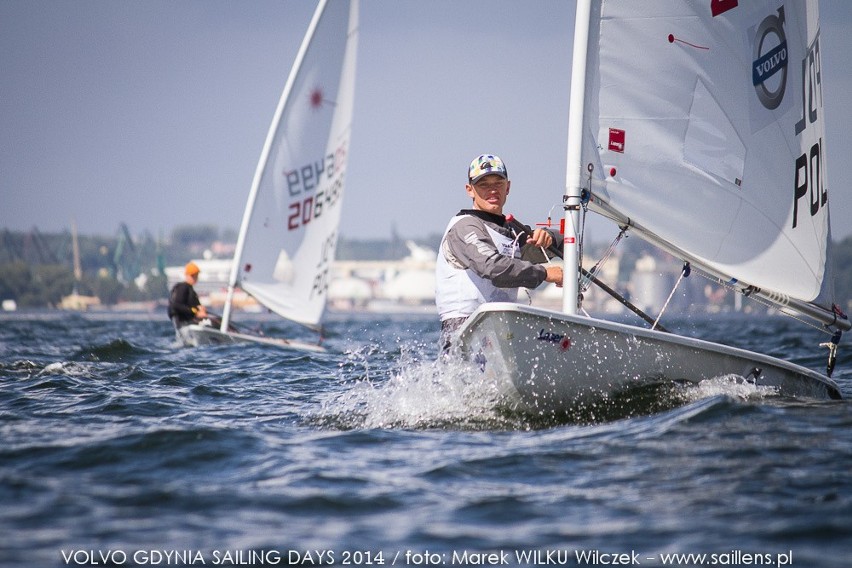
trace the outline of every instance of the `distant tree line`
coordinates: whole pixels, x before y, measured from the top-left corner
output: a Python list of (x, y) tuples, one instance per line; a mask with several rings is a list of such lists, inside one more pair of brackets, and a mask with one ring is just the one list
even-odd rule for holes
[(164, 270), (167, 265), (182, 264), (193, 258), (198, 258), (213, 242), (220, 240), (233, 242), (237, 239), (234, 231), (222, 231), (212, 226), (188, 226), (175, 228), (167, 238), (154, 236), (147, 232), (133, 238), (125, 224), (121, 224), (114, 236), (96, 236), (80, 235), (77, 239), (79, 255), (79, 279), (75, 276), (74, 265), (73, 236), (70, 230), (56, 234), (43, 234), (36, 230), (14, 232), (7, 229), (0, 230), (0, 300), (14, 300), (19, 307), (50, 307), (58, 305), (62, 298), (74, 292), (86, 296), (97, 296), (103, 304), (110, 305), (125, 301), (159, 300), (168, 297), (167, 282)]
[[(74, 275), (73, 237), (70, 231), (56, 234), (41, 234), (36, 228), (22, 233), (0, 229), (0, 301), (10, 299), (15, 301), (20, 308), (57, 306), (62, 297), (76, 291), (82, 295), (97, 296), (103, 304), (111, 305), (124, 301), (164, 300), (168, 293), (165, 266), (181, 265), (194, 258), (199, 258), (217, 242), (231, 244), (236, 241), (236, 232), (207, 225), (183, 226), (175, 228), (167, 237), (155, 237), (147, 232), (133, 238), (123, 223), (113, 236), (78, 236), (78, 244), (81, 272), (79, 281)], [(340, 238), (336, 258), (343, 260), (398, 260), (410, 254), (404, 240), (394, 232), (389, 239), (356, 239)], [(848, 314), (852, 309), (852, 236), (834, 244), (836, 297), (845, 303), (842, 307)], [(622, 266), (633, 266), (637, 257), (653, 248), (639, 238), (625, 240), (622, 246)], [(437, 251), (442, 235), (432, 234), (424, 238), (412, 239), (415, 243)], [(629, 278), (629, 271), (623, 270), (619, 278)]]
[[(74, 275), (73, 236), (70, 230), (54, 234), (43, 234), (36, 229), (14, 232), (7, 229), (0, 230), (0, 300), (14, 300), (20, 308), (33, 307), (52, 307), (58, 305), (62, 298), (75, 291), (81, 295), (98, 297), (102, 304), (110, 305), (128, 301), (164, 300), (168, 294), (165, 266), (182, 265), (192, 259), (200, 258), (218, 242), (233, 245), (237, 237), (236, 231), (208, 225), (179, 226), (166, 237), (155, 237), (148, 232), (134, 238), (125, 224), (121, 224), (113, 236), (78, 235), (79, 261), (81, 272), (79, 281)], [(396, 236), (389, 240), (356, 240), (340, 238), (336, 258), (351, 260), (372, 259), (401, 259), (409, 253), (404, 241)], [(440, 235), (433, 235), (425, 239), (417, 239), (417, 243), (437, 249)]]

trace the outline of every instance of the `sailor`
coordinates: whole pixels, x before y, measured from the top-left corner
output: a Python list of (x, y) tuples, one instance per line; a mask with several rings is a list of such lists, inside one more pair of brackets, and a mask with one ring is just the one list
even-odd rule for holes
[(179, 336), (180, 327), (200, 321), (208, 317), (206, 309), (201, 303), (197, 294), (193, 287), (198, 281), (200, 269), (196, 263), (190, 262), (185, 265), (185, 279), (174, 286), (170, 293), (168, 311), (168, 316), (172, 321)]
[(465, 189), (472, 202), (472, 208), (459, 211), (449, 222), (441, 243), (436, 266), (436, 302), (441, 322), (441, 345), (444, 352), (449, 349), (453, 334), (476, 309), (485, 302), (517, 301), (518, 287), (534, 288), (546, 281), (562, 286), (563, 272), (560, 265), (545, 266), (521, 259), (520, 245), (526, 244), (547, 249), (554, 243), (554, 234), (544, 229), (533, 230), (525, 243), (519, 243), (520, 236), (508, 224), (503, 210), (511, 185), (505, 164), (498, 156), (485, 154), (477, 157), (470, 164)]

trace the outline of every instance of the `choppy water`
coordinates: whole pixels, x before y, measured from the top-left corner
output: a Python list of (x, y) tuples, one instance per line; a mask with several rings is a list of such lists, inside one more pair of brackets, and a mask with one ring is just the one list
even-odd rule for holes
[[(754, 566), (846, 567), (852, 554), (852, 406), (849, 401), (788, 400), (755, 387), (722, 380), (636, 396), (614, 415), (600, 407), (554, 424), (501, 411), (494, 392), (466, 367), (436, 367), (437, 324), (431, 316), (332, 316), (327, 331), (328, 355), (299, 355), (248, 345), (192, 349), (175, 347), (169, 322), (41, 314), (0, 319), (0, 566), (269, 566), (300, 562), (307, 565), (595, 565)], [(685, 332), (785, 357), (819, 371), (826, 355), (813, 346), (823, 338), (782, 319), (723, 320), (683, 322)], [(846, 340), (834, 379), (852, 400), (852, 348)], [(266, 330), (272, 334), (302, 333), (281, 324)]]

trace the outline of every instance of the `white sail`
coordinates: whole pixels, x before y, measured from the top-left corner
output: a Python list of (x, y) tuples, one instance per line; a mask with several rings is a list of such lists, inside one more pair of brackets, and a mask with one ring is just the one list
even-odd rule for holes
[(741, 286), (754, 286), (781, 304), (817, 302), (827, 309), (820, 319), (831, 320), (832, 287), (830, 262), (829, 189), (826, 167), (819, 19), (817, 1), (745, 0), (596, 0), (591, 3), (581, 164), (573, 164), (585, 181), (591, 178), (592, 208), (631, 225), (646, 238), (719, 277)]
[[(283, 92), (258, 164), (238, 240), (229, 292), (237, 282), (264, 306), (286, 318), (310, 326), (319, 322), (325, 308), (330, 268), (336, 248), (346, 174), (353, 110), (358, 20), (358, 0), (320, 0)], [(231, 307), (227, 304), (222, 329), (226, 328)]]

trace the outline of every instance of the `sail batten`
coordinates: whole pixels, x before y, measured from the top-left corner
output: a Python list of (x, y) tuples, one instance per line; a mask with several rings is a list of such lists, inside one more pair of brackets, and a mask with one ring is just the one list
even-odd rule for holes
[(710, 1), (648, 0), (641, 3), (641, 17), (637, 17), (637, 3), (626, 0), (596, 0), (592, 3), (585, 80), (584, 142), (579, 170), (591, 170), (591, 209), (622, 220), (630, 219), (642, 236), (723, 279), (744, 282), (785, 306), (793, 304), (824, 321), (833, 320), (828, 185), (825, 163), (825, 143), (817, 1), (785, 2), (778, 0), (721, 3)]

